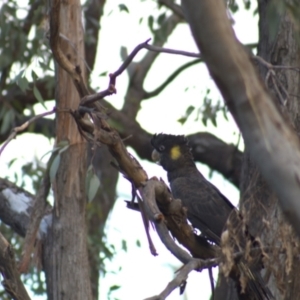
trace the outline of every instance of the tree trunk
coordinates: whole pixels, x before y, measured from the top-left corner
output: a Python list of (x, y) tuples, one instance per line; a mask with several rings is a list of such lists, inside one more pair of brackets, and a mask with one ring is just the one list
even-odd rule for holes
[[(299, 258), (299, 251), (298, 240), (290, 225), (286, 222), (278, 204), (278, 200), (261, 175), (246, 149), (242, 168), (241, 187), (241, 201), (244, 213), (250, 226), (251, 233), (255, 236), (261, 239), (263, 245), (271, 247), (273, 250), (268, 253), (270, 258), (266, 263), (265, 273), (270, 274), (269, 286), (276, 299), (298, 299), (300, 294), (300, 275), (298, 270)], [(273, 1), (258, 1), (258, 8), (260, 17), (259, 26), (259, 38), (258, 54), (266, 61), (274, 65), (299, 67), (300, 63), (300, 51), (297, 37), (299, 33), (292, 21), (290, 12), (287, 10), (278, 15), (278, 20), (275, 20), (275, 15), (270, 17), (271, 5), (274, 5)], [(299, 77), (299, 73), (292, 70), (282, 69), (276, 69), (276, 85), (270, 78), (268, 81), (268, 86), (274, 96), (273, 100), (284, 116), (287, 123), (291, 125), (298, 134), (300, 129), (299, 116), (299, 102), (296, 96), (300, 93)], [(259, 69), (263, 80), (265, 80), (269, 71), (265, 66), (259, 65)], [(278, 21), (278, 28), (274, 36), (271, 33), (274, 26)], [(275, 247), (281, 247), (288, 255), (280, 255), (279, 250)], [(288, 92), (288, 96), (285, 95), (284, 89)], [(269, 25), (273, 23), (273, 28)], [(286, 103), (281, 101), (286, 99)]]
[(114, 205), (116, 198), (116, 186), (118, 178), (118, 171), (109, 164), (113, 159), (106, 146), (103, 147), (97, 148), (95, 154), (91, 150), (88, 156), (92, 159), (88, 159), (88, 163), (92, 163), (100, 182), (100, 186), (94, 200), (90, 202), (87, 208), (88, 229), (89, 243), (88, 247), (89, 253), (89, 259), (91, 270), (91, 275), (92, 295), (94, 300), (98, 299), (98, 293), (100, 284), (99, 281), (99, 276), (101, 267), (104, 268), (102, 261), (100, 259), (99, 253), (102, 251), (106, 241), (102, 238), (105, 237), (104, 229), (108, 216)]
[[(92, 299), (91, 293), (90, 276), (87, 249), (86, 210), (86, 200), (85, 185), (87, 144), (80, 135), (73, 119), (69, 113), (60, 111), (67, 108), (77, 109), (80, 99), (77, 91), (69, 75), (56, 65), (56, 100), (58, 111), (56, 118), (56, 141), (58, 146), (61, 141), (67, 141), (69, 145), (68, 149), (60, 154), (60, 163), (53, 182), (52, 181), (55, 201), (53, 212), (53, 221), (45, 242), (43, 259), (46, 276), (48, 300), (71, 299), (75, 300)], [(81, 6), (79, 0), (69, 0), (61, 1), (60, 18), (60, 33), (67, 37), (61, 40), (61, 47), (68, 58), (75, 66), (79, 65), (85, 77), (83, 34), (83, 29), (81, 19)]]

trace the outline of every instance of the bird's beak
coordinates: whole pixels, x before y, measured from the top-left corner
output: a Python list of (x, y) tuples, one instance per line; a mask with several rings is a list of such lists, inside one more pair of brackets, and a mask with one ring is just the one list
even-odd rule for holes
[(158, 162), (159, 164), (160, 158), (160, 154), (155, 148), (152, 152), (152, 153), (151, 157), (154, 162)]

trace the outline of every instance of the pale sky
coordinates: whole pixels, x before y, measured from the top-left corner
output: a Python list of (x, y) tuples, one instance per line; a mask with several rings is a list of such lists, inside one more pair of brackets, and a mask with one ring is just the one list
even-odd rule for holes
[[(108, 299), (109, 286), (120, 285), (120, 289), (112, 293), (110, 299), (125, 299), (138, 300), (155, 295), (161, 291), (173, 277), (174, 271), (180, 267), (181, 263), (168, 252), (158, 238), (155, 232), (151, 232), (156, 247), (159, 253), (159, 257), (152, 257), (149, 251), (140, 214), (129, 210), (124, 205), (124, 199), (130, 199), (131, 188), (126, 180), (120, 177), (118, 185), (118, 193), (119, 197), (106, 227), (107, 238), (108, 244), (113, 244), (117, 253), (113, 260), (106, 265), (108, 272), (105, 277), (101, 278), (100, 293), (100, 299)], [(182, 116), (189, 105), (199, 106), (207, 88), (212, 89), (211, 96), (216, 100), (221, 99), (210, 78), (205, 66), (201, 64), (193, 67), (183, 73), (160, 96), (142, 102), (142, 108), (138, 116), (138, 120), (146, 130), (152, 133), (162, 132), (177, 134), (187, 134), (199, 131), (209, 131), (227, 142), (236, 144), (238, 139), (238, 131), (233, 120), (225, 121), (220, 113), (217, 129), (210, 122), (206, 128), (200, 121), (195, 121), (195, 115), (183, 126), (176, 121)], [(148, 16), (157, 6), (155, 1), (137, 1), (122, 1), (128, 8), (130, 13), (119, 12), (118, 4), (114, 1), (108, 1), (104, 13), (104, 17), (101, 24), (100, 45), (96, 67), (92, 77), (92, 85), (101, 89), (107, 88), (108, 78), (98, 77), (104, 71), (113, 72), (121, 65), (120, 46), (126, 46), (129, 52), (138, 44), (148, 39), (151, 35), (145, 19), (139, 27), (138, 23), (141, 15)], [(10, 179), (14, 181), (13, 173), (18, 171), (21, 165), (31, 160), (35, 156), (39, 159), (53, 147), (47, 139), (40, 136), (25, 134), (20, 136), (9, 144), (0, 159), (0, 168), (2, 177), (10, 175)], [(153, 67), (145, 84), (146, 90), (152, 90), (178, 67), (192, 59), (168, 54), (162, 54)], [(168, 299), (208, 300), (211, 292), (206, 269), (201, 273), (192, 272), (189, 277), (185, 293), (181, 298), (177, 289)], [(253, 13), (240, 11), (234, 17), (236, 34), (242, 43), (252, 43), (258, 41), (257, 24), (257, 16), (253, 17)], [(198, 52), (187, 25), (179, 25), (164, 47), (194, 52)], [(215, 171), (211, 180), (236, 206), (239, 196), (237, 190), (220, 176)], [(109, 98), (112, 104), (119, 108), (122, 104), (128, 81), (126, 73), (117, 78), (117, 94)], [(142, 160), (142, 165), (147, 172), (149, 176), (163, 177), (166, 181), (165, 173), (161, 167)], [(200, 171), (207, 177), (209, 172), (207, 167), (199, 164)], [(11, 159), (17, 157), (17, 161), (8, 169), (7, 164)], [(127, 241), (127, 252), (122, 250), (122, 239)], [(140, 59), (147, 50), (142, 50), (137, 59)], [(44, 108), (38, 107), (37, 112), (43, 112)], [(141, 248), (136, 245), (137, 239), (141, 244)], [(42, 162), (46, 163), (48, 157), (44, 157)], [(18, 155), (22, 148), (22, 157)], [(242, 6), (242, 0), (237, 2)]]

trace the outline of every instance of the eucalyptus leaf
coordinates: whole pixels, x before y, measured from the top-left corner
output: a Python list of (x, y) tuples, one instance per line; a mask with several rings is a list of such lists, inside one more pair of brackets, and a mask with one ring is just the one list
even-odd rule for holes
[(37, 88), (35, 84), (33, 88), (33, 93), (35, 97), (38, 101), (41, 105), (42, 104), (45, 109), (47, 109), (45, 105), (44, 100), (40, 92)]
[(91, 202), (95, 197), (98, 190), (100, 186), (100, 181), (96, 174), (94, 173), (93, 173), (88, 183), (88, 192), (87, 197), (88, 195), (88, 201)]
[(124, 4), (119, 4), (119, 8), (121, 12), (123, 11), (129, 13), (129, 11), (126, 5)]
[(59, 165), (60, 165), (61, 155), (59, 154), (57, 154), (53, 160), (51, 164), (49, 172), (50, 180), (53, 184), (54, 180), (54, 179), (57, 173)]

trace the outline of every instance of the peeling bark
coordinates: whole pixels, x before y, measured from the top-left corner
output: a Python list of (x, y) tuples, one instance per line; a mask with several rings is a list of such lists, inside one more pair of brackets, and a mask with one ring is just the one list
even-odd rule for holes
[[(46, 276), (48, 300), (70, 299), (79, 300), (84, 299), (91, 300), (92, 296), (87, 247), (86, 206), (85, 180), (87, 168), (86, 156), (87, 150), (87, 144), (80, 135), (75, 122), (69, 113), (57, 113), (56, 124), (56, 142), (68, 141), (69, 146), (67, 150), (60, 154), (61, 158), (57, 173), (52, 183), (54, 192), (55, 200), (53, 212), (53, 221), (44, 244), (43, 263)], [(68, 2), (53, 0), (51, 6), (50, 20), (57, 19), (59, 23), (53, 24), (58, 27), (59, 32), (51, 32), (50, 45), (59, 49), (52, 48), (53, 52), (63, 51), (70, 64), (81, 67), (81, 77), (85, 79), (85, 68), (82, 60), (84, 56), (83, 31), (81, 20), (81, 6), (80, 1), (72, 0)], [(74, 109), (78, 107), (80, 99), (71, 77), (60, 67), (56, 65), (56, 99), (58, 110), (67, 108)], [(56, 44), (54, 38), (58, 39), (61, 32), (75, 45), (76, 51), (66, 40), (60, 40)]]
[[(261, 239), (263, 244), (277, 246), (282, 244), (284, 248), (291, 249), (293, 254), (288, 258), (275, 252), (270, 254), (270, 264), (276, 261), (276, 267), (270, 266), (272, 275), (270, 278), (269, 284), (276, 299), (296, 299), (300, 293), (300, 289), (299, 285), (300, 279), (299, 273), (297, 269), (299, 262), (298, 256), (299, 250), (298, 239), (293, 231), (291, 231), (280, 209), (276, 195), (268, 185), (248, 151), (246, 151), (242, 169), (241, 186), (241, 202), (245, 209), (247, 218), (252, 232)], [(300, 65), (300, 53), (299, 44), (296, 37), (298, 32), (292, 21), (291, 17), (287, 11), (278, 16), (279, 29), (274, 38), (270, 38), (270, 28), (268, 14), (269, 7), (273, 3), (270, 1), (259, 1), (258, 9), (260, 14), (259, 31), (260, 36), (258, 50), (258, 55), (268, 62), (276, 66), (294, 66), (296, 67)], [(273, 100), (284, 117), (286, 121), (299, 136), (300, 129), (299, 117), (300, 111), (299, 102), (295, 96), (300, 94), (300, 87), (299, 83), (300, 79), (299, 73), (291, 70), (280, 69), (276, 69), (276, 77), (281, 83), (289, 94), (286, 105), (282, 105), (278, 92), (272, 82), (268, 81), (268, 86), (273, 96)], [(260, 75), (264, 81), (269, 71), (265, 66), (259, 65)], [(291, 264), (291, 269), (289, 274), (286, 273), (286, 268), (287, 258)]]

